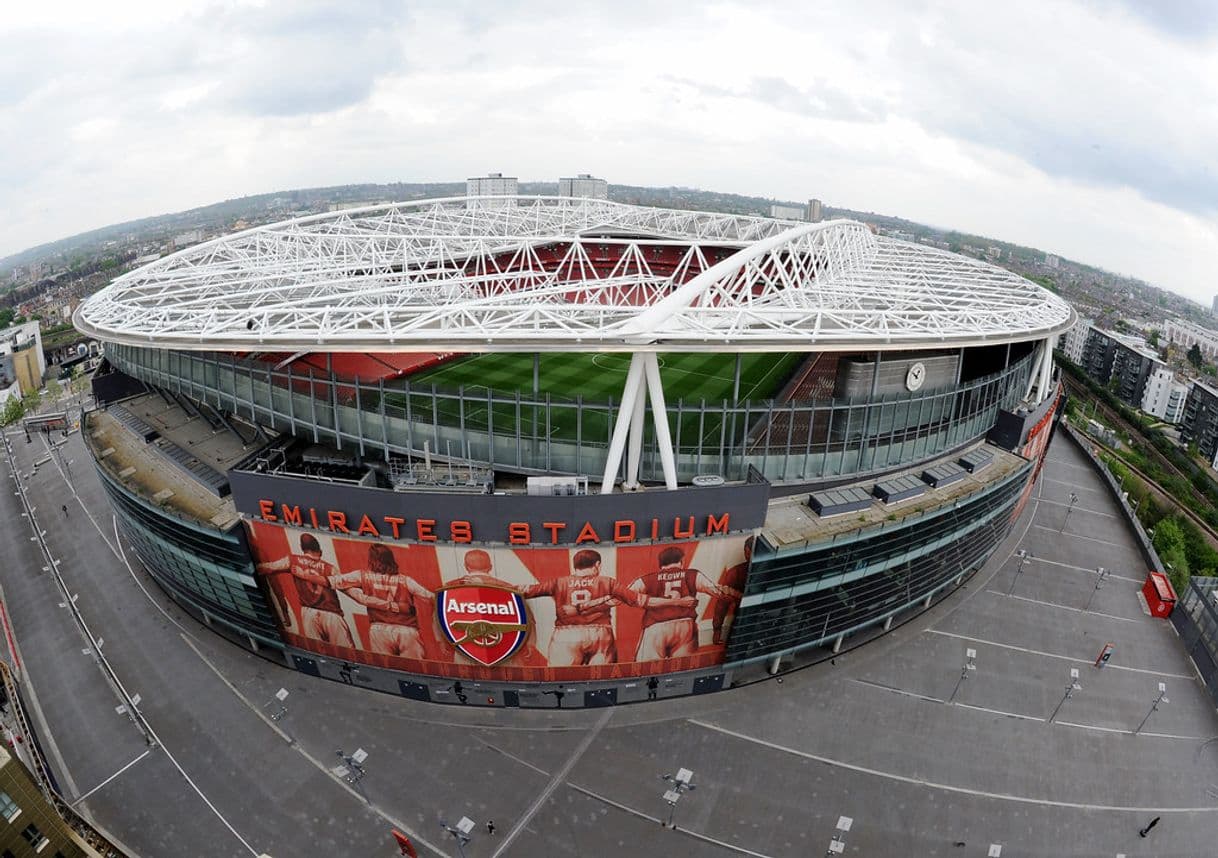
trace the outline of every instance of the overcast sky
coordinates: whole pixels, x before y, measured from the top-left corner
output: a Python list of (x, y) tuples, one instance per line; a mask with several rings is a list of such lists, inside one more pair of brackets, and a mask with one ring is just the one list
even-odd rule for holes
[(493, 170), (535, 181), (586, 171), (621, 184), (690, 186), (870, 210), (1027, 244), (1149, 281), (1209, 304), (1218, 284), (1218, 4), (1206, 0), (980, 3), (858, 2), (734, 3), (404, 2), (81, 2), (8, 3), (0, 25), (0, 255), (111, 223), (273, 190), (363, 182), (452, 181)]

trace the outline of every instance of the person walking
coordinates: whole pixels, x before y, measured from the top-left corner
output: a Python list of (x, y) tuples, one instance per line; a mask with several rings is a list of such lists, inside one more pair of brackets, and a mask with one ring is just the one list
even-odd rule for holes
[(1147, 837), (1149, 831), (1155, 827), (1162, 817), (1156, 816), (1143, 828), (1139, 830), (1139, 835), (1144, 838)]
[(486, 827), (488, 835), (494, 835), (495, 831), (495, 825), (493, 820), (487, 820)]
[(649, 678), (646, 684), (648, 691), (648, 700), (653, 700), (657, 699), (657, 694), (659, 682), (655, 676)]
[(61, 508), (64, 515), (68, 517), (68, 509), (65, 503)]

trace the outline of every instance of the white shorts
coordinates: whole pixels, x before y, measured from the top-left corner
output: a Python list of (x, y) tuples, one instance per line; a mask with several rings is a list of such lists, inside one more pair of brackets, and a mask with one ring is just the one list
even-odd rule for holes
[(344, 618), (341, 614), (310, 607), (302, 607), (302, 622), (305, 636), (331, 644), (354, 648), (354, 642)]
[(375, 653), (418, 659), (423, 659), (425, 655), (419, 630), (411, 626), (383, 623), (372, 623), (369, 628), (370, 650)]
[(640, 638), (636, 660), (641, 662), (690, 655), (694, 654), (697, 647), (698, 633), (696, 621), (691, 618), (680, 618), (652, 624), (644, 629)]
[(585, 625), (556, 625), (551, 637), (547, 654), (549, 666), (575, 666), (607, 664), (617, 662), (616, 644), (612, 628), (607, 624), (589, 624)]

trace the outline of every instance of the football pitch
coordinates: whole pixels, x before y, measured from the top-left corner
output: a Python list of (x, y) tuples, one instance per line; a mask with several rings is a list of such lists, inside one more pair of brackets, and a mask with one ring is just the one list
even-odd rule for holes
[[(543, 436), (596, 442), (606, 440), (612, 427), (604, 408), (583, 409), (581, 414), (572, 401), (578, 396), (593, 404), (620, 399), (631, 357), (622, 353), (549, 353), (539, 355), (538, 398), (553, 397), (548, 419), (543, 408), (497, 401), (489, 408), (477, 400), (489, 391), (498, 399), (520, 395), (526, 402), (533, 398), (534, 354), (478, 354), (457, 359), (408, 377), (413, 390), (464, 391), (464, 426), (474, 431), (492, 428), (496, 435), (519, 433), (523, 436)], [(694, 406), (705, 400), (708, 406), (732, 399), (736, 354), (674, 353), (660, 355), (661, 375), (671, 420), (678, 398)], [(805, 355), (764, 353), (741, 355), (740, 399), (759, 401), (775, 397)], [(457, 401), (438, 399), (434, 413), (430, 394), (412, 394), (410, 403), (413, 419), (456, 426), (462, 417)], [(719, 418), (708, 413), (700, 431), (704, 438), (718, 437)], [(404, 408), (404, 395), (387, 393), (386, 406)], [(687, 425), (682, 432), (684, 446), (694, 440)]]

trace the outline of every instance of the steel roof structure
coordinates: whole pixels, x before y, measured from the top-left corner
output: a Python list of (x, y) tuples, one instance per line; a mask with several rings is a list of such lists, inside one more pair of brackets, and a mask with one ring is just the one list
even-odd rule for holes
[[(1047, 338), (1070, 328), (1075, 318), (1069, 305), (1032, 282), (992, 265), (928, 247), (877, 236), (861, 223), (841, 220), (812, 224), (727, 214), (659, 209), (590, 199), (547, 197), (465, 197), (392, 204), (313, 216), (252, 229), (197, 245), (125, 274), (82, 304), (73, 320), (81, 331), (107, 341), (187, 350), (392, 351), (710, 351), (729, 345), (738, 351), (885, 350), (933, 345), (960, 346)], [(619, 254), (611, 272), (593, 265), (591, 246), (612, 244)], [(660, 271), (653, 263), (658, 248), (675, 248), (681, 261)]]

